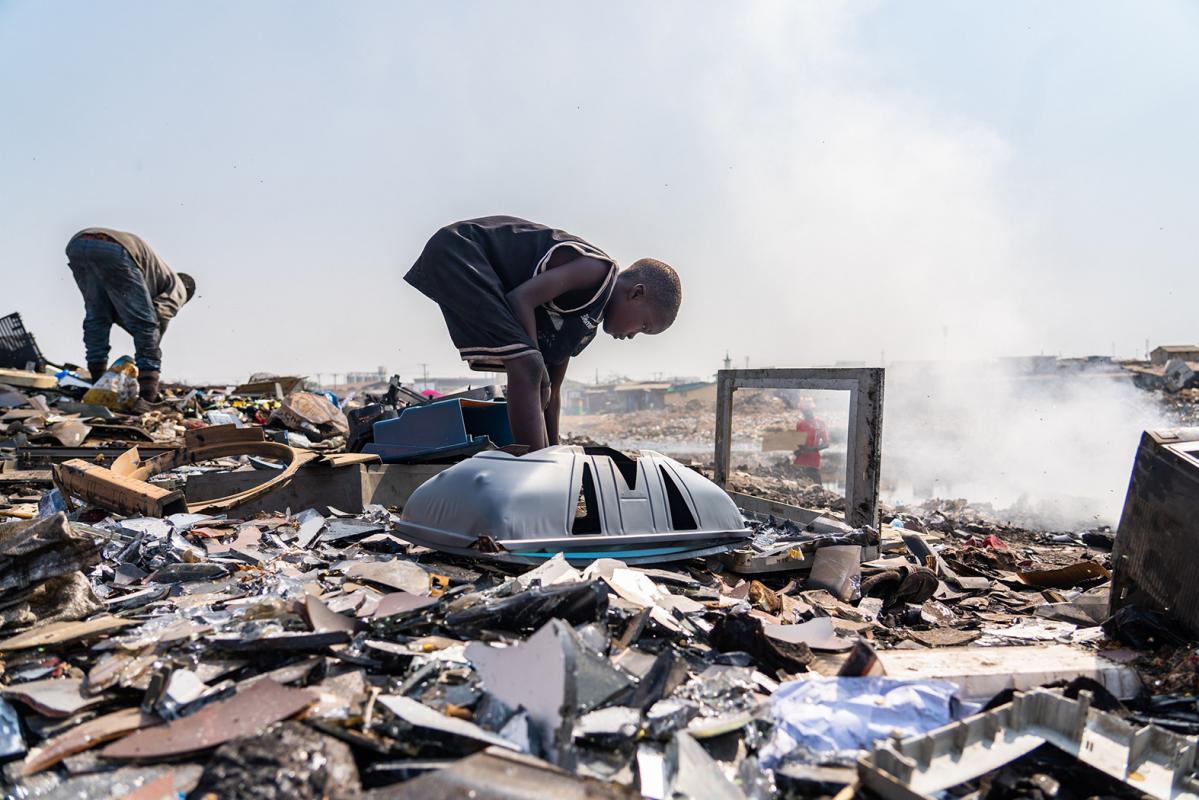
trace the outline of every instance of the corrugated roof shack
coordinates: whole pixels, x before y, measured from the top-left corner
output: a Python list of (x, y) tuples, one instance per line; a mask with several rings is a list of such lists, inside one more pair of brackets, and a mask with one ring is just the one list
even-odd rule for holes
[(616, 412), (626, 412), (665, 408), (665, 395), (672, 385), (668, 383), (622, 383), (595, 387), (584, 392), (585, 413)]
[(664, 395), (664, 401), (667, 406), (683, 406), (693, 401), (700, 403), (707, 409), (715, 405), (717, 391), (717, 386), (715, 382), (695, 382), (697, 383), (677, 384), (673, 385)]
[(1199, 345), (1172, 345), (1168, 346), (1160, 346), (1153, 349), (1150, 354), (1150, 360), (1153, 365), (1164, 366), (1172, 359), (1180, 359), (1186, 362), (1199, 361)]

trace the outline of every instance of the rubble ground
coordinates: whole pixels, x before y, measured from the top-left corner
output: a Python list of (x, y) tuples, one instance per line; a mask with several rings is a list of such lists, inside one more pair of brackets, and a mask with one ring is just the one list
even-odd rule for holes
[[(838, 674), (853, 643), (868, 643), (882, 660), (898, 650), (1068, 642), (1090, 650), (1109, 646), (1090, 601), (1105, 590), (1106, 550), (1034, 534), (1010, 538), (959, 529), (952, 514), (906, 515), (884, 530), (882, 559), (862, 565), (855, 587), (839, 598), (789, 572), (745, 579), (711, 561), (647, 570), (604, 559), (581, 571), (558, 558), (530, 570), (449, 558), (409, 545), (392, 535), (395, 516), (380, 507), (355, 517), (320, 517), (317, 538), (302, 547), (301, 532), (314, 516), (119, 518), (93, 513), (0, 525), (0, 546), (41, 526), (41, 539), (100, 543), (82, 556), (92, 602), (68, 616), (82, 620), (5, 630), (2, 695), (19, 716), (30, 753), (5, 766), (6, 779), (23, 792), (53, 784), (61, 791), (102, 774), (131, 781), (130, 758), (144, 770), (146, 782), (162, 773), (147, 763), (164, 762), (203, 788), (259, 778), (265, 797), (277, 790), (265, 779), (284, 763), (296, 778), (293, 796), (356, 795), (494, 747), (534, 756), (584, 779), (612, 783), (612, 793), (644, 791), (651, 764), (681, 771), (673, 759), (700, 760), (731, 796), (750, 796), (748, 783), (774, 786), (773, 770), (760, 765), (760, 751), (777, 738), (770, 697), (782, 684)], [(902, 574), (918, 567), (899, 534), (919, 535), (940, 565), (925, 597), (903, 594)], [(1194, 662), (1163, 650), (1141, 665), (1166, 674), (1163, 690), (1185, 690), (1173, 677), (1184, 670), (1194, 685)], [(297, 716), (307, 727), (311, 751), (331, 754), (297, 763), (285, 743)], [(1095, 571), (1048, 580), (1058, 588), (1029, 585), (1021, 574), (1093, 563)], [(251, 730), (228, 716), (249, 705), (265, 680), (274, 688)], [(804, 625), (827, 620), (832, 642), (802, 632)], [(207, 711), (213, 720), (201, 730), (186, 723)], [(102, 725), (103, 733), (71, 737), (87, 725)], [(794, 751), (782, 754), (779, 764), (806, 761)], [(75, 567), (57, 558), (43, 573)], [(781, 533), (765, 523), (758, 535)]]
[[(396, 510), (373, 505), (358, 513), (292, 508), (283, 512), (119, 514), (65, 496), (28, 462), (0, 487), (0, 780), (8, 797), (476, 797), (747, 798), (869, 795), (858, 782), (858, 757), (891, 735), (917, 736), (1044, 685), (1137, 726), (1154, 725), (1187, 736), (1199, 735), (1199, 663), (1194, 644), (1149, 611), (1108, 615), (1113, 533), (1106, 529), (1050, 533), (1022, 528), (963, 500), (884, 510), (881, 529), (805, 528), (783, 518), (754, 517), (747, 551), (775, 565), (761, 572), (738, 574), (737, 559), (713, 555), (651, 568), (608, 558), (572, 565), (560, 554), (533, 568), (440, 553), (402, 539)], [(70, 397), (0, 386), (7, 403), (4, 465), (33, 461), (77, 425), (146, 431), (142, 445), (170, 444), (208, 423), (263, 424), (274, 441), (297, 435), (330, 451), (341, 448), (349, 428), (322, 403), (180, 389), (171, 404), (97, 424), (98, 409), (68, 412)], [(975, 797), (1066, 797), (1082, 786), (1124, 797), (1129, 787), (1055, 752), (1039, 749), (950, 792)], [(839, 496), (785, 476), (739, 473), (732, 488), (804, 506), (836, 511)], [(171, 486), (197, 471), (252, 465), (243, 457), (188, 465), (155, 479)], [(88, 432), (71, 447), (107, 448)]]

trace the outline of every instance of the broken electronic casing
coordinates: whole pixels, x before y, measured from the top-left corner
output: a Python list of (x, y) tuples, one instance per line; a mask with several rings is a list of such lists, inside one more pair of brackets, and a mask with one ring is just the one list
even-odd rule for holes
[[(292, 449), (285, 445), (265, 441), (262, 429), (255, 427), (239, 428), (233, 425), (222, 425), (187, 431), (183, 448), (168, 451), (141, 462), (136, 446), (115, 459), (110, 469), (78, 459), (73, 459), (52, 467), (55, 482), (65, 494), (79, 498), (103, 508), (121, 513), (163, 516), (173, 513), (221, 510), (261, 495), (290, 481), (300, 466), (316, 458), (316, 454)], [(177, 490), (168, 490), (148, 482), (149, 477), (189, 464), (205, 460), (237, 455), (251, 455), (277, 459), (284, 465), (271, 479), (233, 495), (192, 504), (186, 503), (183, 493)]]
[(1113, 573), (1110, 610), (1113, 614), (1125, 605), (1149, 606), (1162, 610), (1194, 635), (1199, 635), (1199, 583), (1195, 582), (1193, 553), (1199, 544), (1199, 428), (1144, 432), (1137, 453), (1112, 555)]
[(635, 459), (605, 447), (554, 446), (519, 458), (500, 452), (484, 452), (443, 471), (419, 487), (406, 503), (397, 533), (411, 542), (449, 552), (519, 563), (539, 563), (561, 551), (571, 561), (588, 561), (601, 557), (616, 557), (631, 563), (662, 562), (727, 551), (752, 535), (733, 501), (715, 484), (672, 459), (648, 450)]
[(1154, 725), (1141, 727), (1090, 707), (1091, 694), (1083, 691), (1075, 701), (1054, 692), (1039, 689), (1026, 693), (1017, 693), (1009, 703), (950, 724), (924, 735), (898, 740), (885, 740), (857, 761), (860, 781), (878, 795), (895, 800), (927, 800), (948, 789), (1001, 767), (1047, 743), (1155, 798), (1199, 798), (1199, 783), (1191, 776), (1196, 763), (1197, 738), (1176, 734)]

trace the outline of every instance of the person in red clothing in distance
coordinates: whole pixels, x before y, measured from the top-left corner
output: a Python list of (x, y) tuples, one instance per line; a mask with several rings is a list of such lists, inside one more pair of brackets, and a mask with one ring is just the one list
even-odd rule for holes
[(815, 400), (808, 396), (802, 396), (798, 406), (803, 416), (796, 426), (796, 431), (805, 434), (804, 440), (794, 452), (794, 464), (804, 476), (819, 486), (823, 486), (820, 470), (822, 460), (821, 451), (829, 447), (829, 438), (827, 424), (816, 416)]

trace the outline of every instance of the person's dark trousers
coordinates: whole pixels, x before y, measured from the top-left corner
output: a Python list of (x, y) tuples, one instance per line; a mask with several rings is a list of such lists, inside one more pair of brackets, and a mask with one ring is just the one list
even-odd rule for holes
[(120, 324), (134, 339), (136, 364), (140, 372), (158, 372), (161, 367), (160, 332), (159, 322), (141, 272), (126, 250), (118, 243), (97, 239), (77, 238), (68, 244), (67, 253), (70, 267), (85, 302), (83, 332), (87, 364), (107, 363), (110, 347), (110, 331), (113, 324)]

